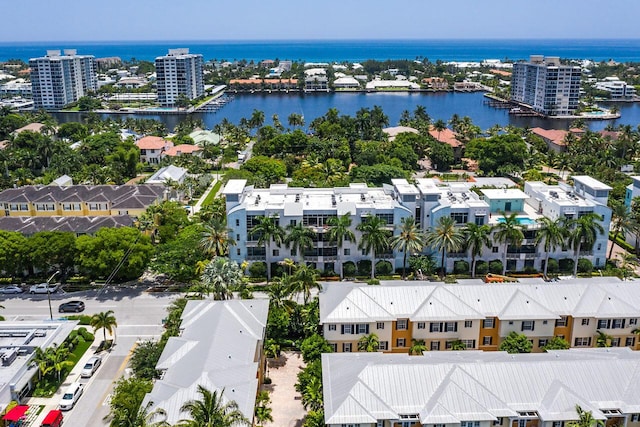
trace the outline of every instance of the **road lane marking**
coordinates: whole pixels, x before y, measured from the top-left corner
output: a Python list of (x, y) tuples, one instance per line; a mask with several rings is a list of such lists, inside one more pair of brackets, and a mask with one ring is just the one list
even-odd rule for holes
[[(124, 359), (115, 375), (116, 380), (112, 382), (103, 395), (99, 402), (103, 402), (104, 403), (111, 393), (113, 389), (114, 384), (119, 380), (135, 350), (138, 344), (136, 341), (127, 355)], [(98, 409), (104, 405), (100, 404), (95, 408)]]

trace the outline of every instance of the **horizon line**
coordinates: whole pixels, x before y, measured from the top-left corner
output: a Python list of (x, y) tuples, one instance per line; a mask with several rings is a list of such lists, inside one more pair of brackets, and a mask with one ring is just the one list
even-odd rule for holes
[(447, 37), (433, 38), (413, 38), (409, 37), (403, 38), (398, 38), (289, 38), (255, 39), (251, 38), (243, 39), (222, 39), (218, 38), (214, 39), (107, 39), (85, 40), (30, 40), (0, 41), (0, 45), (38, 43), (36, 44), (55, 43), (102, 43), (106, 42), (129, 43), (135, 43), (140, 42), (147, 43), (151, 42), (155, 43), (178, 42), (221, 42), (244, 43), (251, 42), (255, 43), (284, 42), (315, 42), (338, 41), (503, 41), (507, 40), (518, 41), (626, 41), (639, 41), (640, 37), (632, 38), (603, 38), (581, 37), (552, 37), (548, 38), (528, 37), (494, 37), (472, 38), (451, 38)]

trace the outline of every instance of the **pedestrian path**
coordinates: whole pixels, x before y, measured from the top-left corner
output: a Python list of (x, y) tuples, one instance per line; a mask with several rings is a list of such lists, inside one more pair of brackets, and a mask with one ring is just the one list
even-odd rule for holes
[(191, 211), (191, 215), (193, 215), (197, 213), (201, 210), (203, 202), (204, 202), (209, 194), (213, 189), (216, 184), (222, 177), (220, 174), (215, 174), (211, 183), (207, 189), (199, 199), (195, 205), (193, 207)]

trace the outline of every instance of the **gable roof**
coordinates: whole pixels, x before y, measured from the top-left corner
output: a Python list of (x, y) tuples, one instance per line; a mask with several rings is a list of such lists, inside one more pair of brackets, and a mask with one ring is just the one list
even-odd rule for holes
[[(627, 348), (610, 349), (566, 350), (539, 354), (510, 355), (505, 352), (429, 352), (422, 356), (411, 356), (404, 354), (358, 353), (322, 354), (322, 362), (325, 421), (328, 425), (363, 422), (374, 422), (366, 420), (398, 419), (402, 416), (417, 416), (421, 424), (456, 424), (462, 421), (492, 421), (502, 417), (518, 417), (518, 412), (537, 412), (542, 422), (577, 420), (576, 403), (591, 411), (596, 419), (605, 419), (602, 409), (619, 409), (626, 414), (635, 411), (640, 401), (640, 397), (631, 393), (637, 389), (634, 373), (640, 368), (640, 354)], [(597, 375), (586, 375), (592, 371)]]

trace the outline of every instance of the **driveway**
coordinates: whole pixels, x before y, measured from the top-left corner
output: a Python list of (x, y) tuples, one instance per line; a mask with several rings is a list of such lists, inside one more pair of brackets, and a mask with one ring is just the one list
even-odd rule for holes
[(268, 361), (268, 376), (272, 379), (272, 384), (267, 386), (263, 386), (263, 388), (270, 391), (272, 414), (273, 418), (273, 423), (266, 423), (265, 426), (289, 427), (300, 427), (306, 414), (306, 412), (301, 401), (301, 396), (295, 389), (295, 385), (298, 372), (306, 366), (299, 352), (283, 352), (278, 359)]

